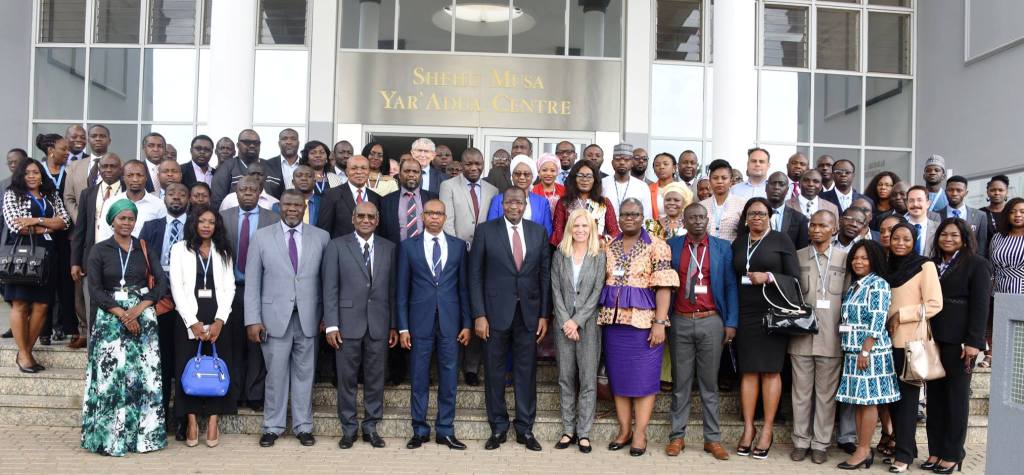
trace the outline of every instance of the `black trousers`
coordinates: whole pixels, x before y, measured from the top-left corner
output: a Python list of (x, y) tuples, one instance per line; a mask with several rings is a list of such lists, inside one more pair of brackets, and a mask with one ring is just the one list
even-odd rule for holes
[(238, 341), (236, 348), (236, 372), (232, 374), (232, 381), (242, 385), (237, 393), (240, 401), (262, 401), (264, 397), (265, 380), (267, 372), (260, 342), (255, 343), (248, 341), (244, 320), (244, 300), (245, 288), (244, 283), (236, 282), (236, 289), (228, 324), (233, 326), (235, 332), (241, 332), (242, 336)]
[(514, 319), (509, 329), (499, 331), (491, 327), (489, 338), (484, 344), (485, 388), (487, 415), (492, 434), (505, 433), (509, 427), (509, 419), (505, 397), (505, 371), (510, 352), (512, 359), (513, 386), (516, 404), (514, 426), (517, 434), (531, 434), (536, 414), (536, 334), (528, 329), (522, 316), (521, 309), (517, 304)]
[(53, 234), (55, 242), (53, 249), (51, 274), (49, 278), (55, 292), (55, 297), (53, 304), (49, 306), (42, 331), (40, 336), (50, 336), (55, 325), (66, 335), (78, 335), (78, 323), (74, 300), (74, 284), (70, 274), (70, 242), (66, 237), (62, 237), (64, 233)]
[[(901, 395), (900, 400), (889, 405), (892, 419), (895, 442), (895, 458), (897, 462), (912, 464), (917, 455), (916, 434), (918, 405), (921, 388), (917, 386), (899, 380), (898, 385)], [(893, 360), (895, 370), (898, 376), (904, 367), (906, 359), (904, 348), (893, 348)]]
[(928, 383), (928, 407), (927, 430), (929, 455), (938, 457), (946, 461), (958, 461), (962, 460), (967, 429), (969, 409), (969, 392), (971, 375), (966, 371), (960, 358), (961, 350), (960, 344), (938, 342), (940, 359), (947, 376)]
[(158, 339), (160, 354), (162, 383), (163, 403), (167, 420), (171, 419), (170, 405), (172, 398), (172, 390), (175, 385), (174, 381), (181, 377), (174, 373), (177, 367), (175, 359), (175, 325), (181, 318), (177, 311), (171, 311), (161, 315), (157, 315), (158, 331)]

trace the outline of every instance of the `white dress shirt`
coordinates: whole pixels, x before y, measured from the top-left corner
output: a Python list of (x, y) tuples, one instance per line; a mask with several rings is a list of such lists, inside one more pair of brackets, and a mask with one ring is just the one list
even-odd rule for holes
[(296, 156), (294, 164), (290, 164), (284, 156), (281, 156), (281, 164), (282, 178), (285, 189), (290, 189), (294, 188), (292, 181), (293, 174), (299, 165), (299, 157)]
[(353, 200), (354, 203), (358, 204), (358, 198), (361, 191), (362, 195), (362, 200), (367, 201), (368, 200), (367, 191), (370, 188), (365, 185), (363, 187), (359, 188), (355, 186), (350, 182), (347, 182), (352, 194)]
[(518, 231), (520, 241), (523, 251), (523, 258), (525, 259), (527, 248), (525, 238), (525, 232), (523, 228), (523, 221), (525, 218), (515, 225), (510, 222), (508, 218), (504, 218), (508, 235), (508, 240), (510, 247), (513, 251), (513, 257), (514, 255), (514, 241), (513, 226), (516, 226)]
[(430, 182), (430, 174), (433, 168), (429, 164), (422, 170), (421, 181), (421, 188), (424, 190), (431, 191), (436, 193), (439, 190), (433, 190), (429, 188)]
[[(132, 236), (138, 237), (146, 221), (162, 218), (166, 216), (166, 207), (162, 200), (149, 193), (144, 193), (142, 199), (134, 202), (138, 210), (135, 226), (132, 232)], [(99, 243), (113, 236), (113, 229), (106, 221), (106, 215), (112, 204), (122, 199), (128, 199), (125, 191), (111, 197), (104, 205), (100, 214), (96, 218), (97, 222), (103, 223), (96, 230), (95, 242)]]
[(149, 175), (153, 182), (154, 187), (156, 192), (159, 193), (162, 187), (160, 186), (159, 179), (159, 175), (158, 171), (159, 163), (155, 164), (151, 162), (148, 158), (143, 157), (142, 161), (144, 162), (147, 168)]
[(288, 253), (290, 237), (290, 231), (294, 229), (296, 231), (294, 236), (297, 252), (297, 263), (301, 262), (302, 250), (302, 241), (303, 223), (300, 222), (297, 226), (293, 228), (288, 226), (282, 218), (280, 224), (283, 230), (284, 236), (285, 253)]
[[(96, 215), (95, 224), (98, 229), (101, 224), (105, 224), (105, 216), (101, 216), (101, 211), (108, 200), (121, 193), (121, 184), (119, 180), (113, 184), (100, 183), (96, 198), (95, 209)], [(107, 191), (109, 187), (109, 196), (105, 201), (104, 196), (108, 195)]]
[(755, 197), (766, 197), (766, 186), (767, 180), (763, 180), (758, 184), (752, 184), (749, 180), (734, 185), (731, 189), (731, 194), (735, 195), (741, 198), (745, 201)]
[(433, 271), (433, 262), (432, 258), (433, 254), (434, 240), (436, 238), (441, 250), (440, 262), (441, 268), (439, 271), (443, 271), (448, 256), (447, 241), (443, 232), (437, 235), (433, 235), (424, 229), (424, 244), (425, 258), (429, 270)]
[(205, 183), (212, 186), (212, 181), (213, 177), (212, 168), (208, 166), (206, 171), (203, 171), (201, 167), (193, 161), (194, 162), (190, 162), (193, 168), (195, 176), (197, 180)]
[[(258, 199), (258, 207), (271, 211), (275, 211), (273, 206), (279, 203), (279, 200), (268, 194), (264, 191), (262, 191)], [(218, 211), (222, 211), (238, 206), (238, 201), (237, 194), (234, 192), (226, 195)]]
[(840, 212), (844, 212), (848, 208), (851, 206), (853, 198), (853, 188), (851, 187), (848, 193), (844, 195), (837, 187), (835, 190), (836, 195), (838, 199), (840, 206)]
[(819, 198), (817, 195), (813, 200), (809, 200), (802, 195), (798, 195), (798, 200), (801, 214), (802, 213), (809, 218), (815, 213), (819, 210)]
[(954, 211), (959, 212), (959, 218), (966, 220), (968, 216), (968, 212), (966, 202), (962, 202), (960, 208), (952, 208), (951, 206), (947, 206), (947, 212), (945, 217), (947, 218), (958, 217), (954, 215)]

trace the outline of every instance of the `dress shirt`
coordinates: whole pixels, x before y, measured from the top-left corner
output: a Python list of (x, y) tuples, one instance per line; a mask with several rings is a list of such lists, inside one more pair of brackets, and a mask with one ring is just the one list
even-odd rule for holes
[(290, 164), (284, 156), (281, 156), (281, 167), (283, 184), (285, 189), (290, 189), (294, 188), (292, 181), (293, 174), (299, 165), (299, 157), (296, 155), (294, 164)]
[(783, 232), (783, 222), (784, 218), (785, 210), (787, 206), (784, 201), (780, 207), (773, 209), (773, 213), (770, 219), (772, 229), (778, 232)]
[(920, 230), (917, 237), (917, 241), (915, 243), (915, 249), (920, 249), (919, 255), (928, 256), (928, 244), (925, 240), (928, 233), (929, 220), (928, 220), (927, 215), (919, 222), (914, 219), (908, 212), (905, 216), (905, 218), (910, 225), (915, 227), (920, 225)]
[[(409, 190), (402, 187), (400, 191), (397, 214), (399, 227), (400, 230), (399, 235), (402, 239), (406, 238), (413, 237), (417, 231), (423, 231), (423, 223), (422, 219), (423, 205), (420, 194), (418, 189), (414, 190)], [(417, 225), (407, 233), (405, 230), (409, 219), (407, 212), (410, 200), (415, 201)]]
[(301, 262), (302, 250), (302, 241), (303, 223), (300, 222), (298, 225), (293, 228), (288, 226), (283, 219), (279, 222), (282, 227), (284, 235), (284, 239), (285, 253), (288, 253), (290, 236), (289, 232), (294, 229), (295, 231), (295, 240), (297, 252), (297, 263)]
[[(142, 198), (134, 203), (138, 210), (135, 226), (132, 232), (133, 237), (138, 237), (145, 222), (150, 220), (162, 218), (166, 216), (166, 207), (162, 200), (150, 193), (144, 193)], [(100, 213), (96, 218), (97, 222), (101, 222), (103, 224), (97, 228), (95, 242), (99, 243), (113, 236), (113, 231), (111, 226), (106, 223), (106, 215), (111, 205), (121, 199), (128, 199), (125, 191), (111, 197), (104, 205)]]
[[(275, 207), (279, 202), (279, 200), (268, 194), (264, 191), (262, 191), (258, 199), (257, 205), (261, 208), (276, 212)], [(238, 206), (237, 194), (233, 192), (225, 196), (218, 211), (223, 211), (230, 208)]]
[[(104, 206), (109, 199), (121, 193), (121, 182), (119, 181), (112, 184), (101, 183), (98, 189), (95, 206), (95, 222), (98, 229), (101, 224), (105, 224), (105, 217), (100, 214)], [(107, 194), (109, 188), (109, 196), (106, 201), (104, 198)]]
[(259, 217), (259, 210), (255, 208), (248, 211), (238, 208), (238, 234), (235, 242), (236, 244), (234, 264), (234, 272), (236, 283), (240, 282), (244, 284), (244, 273), (238, 270), (237, 248), (237, 244), (241, 239), (241, 232), (243, 224), (243, 219), (246, 219), (245, 213), (252, 213), (248, 216), (249, 224), (249, 242), (251, 247), (252, 240), (258, 227)]
[(346, 174), (344, 170), (340, 169), (341, 168), (334, 167), (333, 169), (336, 175), (341, 179), (341, 183), (344, 184), (348, 182), (347, 174)]
[[(676, 300), (673, 304), (674, 313), (688, 313), (708, 311), (717, 311), (714, 300), (711, 287), (711, 253), (709, 245), (709, 239), (706, 234), (699, 243), (692, 241), (689, 236), (685, 238), (684, 247), (680, 255), (678, 272), (680, 284), (680, 288), (676, 291)], [(692, 278), (697, 279), (701, 276), (700, 282), (694, 284), (707, 286), (707, 292), (702, 294), (695, 293), (695, 303), (690, 302), (688, 296), (688, 285), (687, 274), (692, 257), (691, 248), (699, 263), (703, 254), (704, 259), (698, 270), (698, 275)]]
[(846, 245), (842, 244), (838, 237), (834, 238), (832, 242), (832, 247), (840, 251), (849, 252), (853, 245), (864, 238), (864, 234), (857, 236), (853, 239)]
[(510, 247), (513, 251), (512, 255), (514, 256), (513, 226), (517, 226), (520, 241), (522, 245), (524, 261), (527, 251), (525, 236), (525, 232), (523, 228), (523, 221), (527, 219), (524, 217), (519, 224), (514, 225), (506, 218), (504, 218), (508, 235), (508, 240)]
[(767, 180), (763, 180), (758, 184), (752, 184), (749, 180), (734, 185), (731, 189), (731, 194), (735, 195), (741, 198), (745, 201), (755, 197), (766, 197), (766, 186)]
[(68, 159), (67, 161), (68, 163), (82, 159), (86, 156), (85, 152), (84, 150), (76, 154), (69, 151), (68, 154)]
[(371, 234), (369, 238), (364, 240), (358, 233), (354, 233), (358, 243), (360, 256), (361, 256), (365, 244), (369, 243), (370, 262), (371, 276), (374, 263), (374, 242), (375, 234)]
[(819, 206), (820, 200), (818, 196), (815, 196), (814, 199), (810, 200), (805, 197), (802, 194), (798, 196), (798, 201), (800, 209), (799, 211), (809, 218), (815, 213), (819, 210)]
[[(86, 172), (87, 178), (92, 172), (94, 167), (98, 165), (98, 160), (102, 159), (106, 155), (99, 155), (91, 154), (88, 159), (88, 164)], [(93, 183), (87, 183), (87, 186), (101, 182), (102, 178), (97, 171), (96, 177), (96, 181)]]
[(185, 224), (187, 213), (184, 213), (177, 217), (166, 216), (165, 228), (163, 238), (163, 243), (160, 256), (161, 262), (165, 272), (169, 272), (169, 259), (171, 246), (175, 243), (170, 243), (170, 239), (172, 231), (172, 222), (176, 221), (179, 223), (178, 240), (184, 240), (185, 228)]
[[(947, 206), (946, 218), (958, 217), (962, 219), (966, 220), (968, 215), (966, 202), (962, 202), (960, 208), (954, 208)], [(958, 213), (960, 216), (955, 216), (954, 212)]]
[(840, 211), (841, 213), (851, 206), (853, 198), (853, 189), (852, 186), (847, 194), (842, 193), (838, 188), (834, 189), (839, 202)]
[(203, 182), (207, 184), (212, 186), (213, 175), (211, 167), (207, 166), (207, 171), (203, 171), (201, 167), (193, 161), (194, 162), (190, 162), (193, 168), (195, 176), (198, 181)]
[(353, 202), (354, 203), (358, 204), (358, 199), (360, 191), (361, 191), (364, 201), (368, 200), (367, 199), (367, 190), (369, 190), (369, 187), (365, 185), (359, 189), (350, 182), (347, 182), (352, 194)]
[(433, 271), (433, 263), (432, 259), (434, 238), (437, 238), (441, 251), (440, 262), (442, 272), (444, 268), (447, 260), (448, 251), (447, 246), (447, 241), (443, 232), (435, 236), (424, 229), (424, 244), (425, 258), (429, 270)]
[(156, 191), (160, 193), (161, 187), (159, 181), (159, 175), (158, 171), (159, 163), (155, 164), (148, 160), (148, 158), (143, 157), (142, 161), (145, 163), (150, 178), (152, 179), (153, 185)]
[(430, 175), (432, 167), (429, 163), (422, 171), (421, 180), (421, 188), (424, 190), (431, 191), (437, 193), (438, 190), (431, 190), (429, 186), (430, 184)]

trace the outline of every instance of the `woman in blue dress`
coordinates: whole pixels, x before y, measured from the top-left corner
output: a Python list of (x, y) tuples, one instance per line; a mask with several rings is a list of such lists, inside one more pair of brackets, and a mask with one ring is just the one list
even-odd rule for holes
[(900, 396), (893, 364), (891, 342), (885, 326), (890, 304), (890, 286), (880, 275), (885, 273), (885, 260), (883, 247), (869, 239), (856, 242), (847, 255), (847, 273), (856, 279), (844, 297), (840, 330), (841, 344), (844, 354), (843, 371), (835, 401), (856, 406), (857, 448), (846, 461), (839, 464), (838, 468), (850, 470), (873, 465), (874, 457), (870, 444), (877, 420), (877, 405), (890, 403), (899, 400)]

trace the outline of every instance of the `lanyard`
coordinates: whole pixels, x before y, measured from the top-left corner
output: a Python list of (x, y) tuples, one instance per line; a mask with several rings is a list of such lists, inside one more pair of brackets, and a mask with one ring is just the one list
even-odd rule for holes
[(946, 260), (944, 259), (942, 263), (939, 264), (938, 269), (939, 273), (939, 277), (942, 278), (946, 271), (950, 268), (957, 258), (959, 253), (958, 249), (950, 259)]
[(627, 181), (625, 189), (620, 195), (619, 190), (619, 185), (617, 181), (613, 180), (615, 187), (616, 195), (618, 203), (618, 207), (621, 207), (622, 202), (628, 195), (628, 191), (632, 181), (631, 179)]
[(323, 181), (315, 182), (314, 185), (319, 194), (323, 193), (327, 184), (327, 181), (325, 177)]
[(62, 165), (59, 173), (56, 179), (52, 174), (51, 174), (48, 167), (46, 166), (41, 167), (50, 179), (54, 184), (59, 191), (62, 182), (64, 178), (66, 169), (66, 165)]
[(31, 200), (40, 208), (41, 212), (41, 216), (45, 217), (46, 212), (47, 208), (47, 202), (44, 196), (38, 199), (36, 199), (30, 192), (28, 195)]
[(769, 233), (765, 233), (765, 235), (751, 248), (751, 238), (749, 233), (748, 238), (746, 254), (746, 271), (749, 275), (750, 269), (750, 261), (753, 256), (756, 252), (760, 245), (765, 239)]
[(715, 230), (717, 234), (721, 228), (721, 223), (722, 217), (727, 209), (728, 197), (721, 207), (718, 206), (716, 197), (712, 196), (712, 212), (714, 216), (715, 220)]
[(830, 243), (827, 253), (824, 269), (822, 267), (819, 258), (822, 254), (814, 250), (815, 254), (814, 257), (819, 279), (819, 287), (818, 291), (820, 295), (826, 294), (826, 290), (831, 276), (828, 274), (828, 266), (831, 261), (832, 253), (834, 249)]
[(687, 246), (690, 253), (691, 259), (697, 263), (696, 267), (698, 271), (698, 284), (702, 283), (704, 278), (703, 271), (703, 266), (707, 253), (707, 248), (706, 246), (702, 249), (700, 258), (698, 259), (694, 250), (696, 247), (700, 247), (701, 243), (696, 243), (692, 246)]
[(584, 200), (580, 198), (577, 198), (576, 203), (578, 208), (583, 208), (587, 210), (588, 212), (593, 213), (593, 209), (591, 205), (592, 201), (593, 200)]
[(207, 256), (206, 260), (203, 260), (202, 254), (203, 253), (199, 252), (199, 259), (204, 273), (203, 276), (203, 290), (207, 289), (207, 278), (209, 274), (209, 268), (212, 261), (212, 252)]
[(120, 288), (124, 288), (126, 284), (125, 278), (127, 269), (134, 243), (132, 242), (130, 246), (126, 256), (122, 260), (122, 251), (119, 245), (118, 248), (118, 254), (120, 265), (121, 273), (121, 277), (119, 281)]

